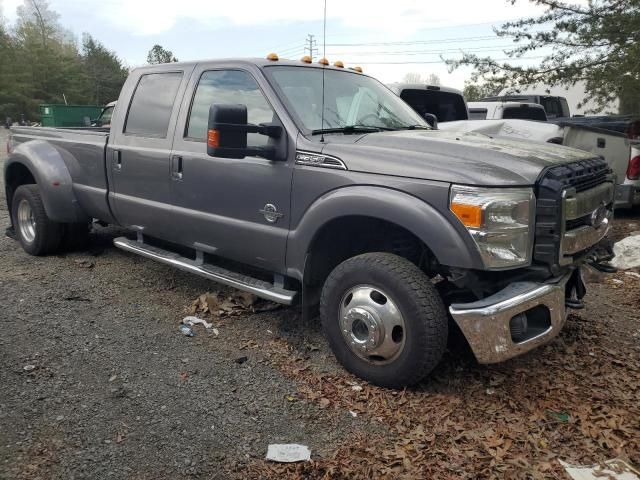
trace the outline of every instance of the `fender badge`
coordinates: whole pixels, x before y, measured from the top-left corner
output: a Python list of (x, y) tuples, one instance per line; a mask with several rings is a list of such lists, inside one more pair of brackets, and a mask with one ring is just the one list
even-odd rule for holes
[(280, 218), (284, 216), (284, 214), (277, 211), (276, 205), (270, 204), (266, 204), (263, 209), (259, 210), (260, 213), (263, 214), (267, 222), (271, 223), (275, 223)]

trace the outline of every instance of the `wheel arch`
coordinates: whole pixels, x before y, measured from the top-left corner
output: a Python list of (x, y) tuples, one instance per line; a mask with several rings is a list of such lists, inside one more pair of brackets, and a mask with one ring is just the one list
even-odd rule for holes
[(47, 142), (34, 140), (17, 146), (5, 162), (4, 174), (5, 182), (5, 193), (8, 207), (11, 212), (12, 197), (18, 187), (25, 184), (37, 184), (40, 189), (40, 193), (47, 216), (54, 221), (63, 223), (82, 222), (89, 219), (85, 212), (81, 209), (74, 194), (72, 177), (61, 153)]
[[(481, 266), (481, 259), (470, 238), (466, 239), (452, 222), (431, 205), (412, 195), (389, 188), (373, 186), (356, 186), (338, 189), (322, 196), (309, 207), (295, 229), (291, 230), (287, 252), (287, 267), (289, 275), (303, 282), (318, 281), (313, 276), (317, 263), (314, 259), (314, 252), (335, 252), (335, 248), (331, 249), (331, 242), (336, 238), (343, 242), (353, 237), (352, 233), (357, 232), (360, 236), (369, 234), (380, 234), (377, 225), (409, 240), (413, 239), (421, 244), (426, 250), (441, 265), (465, 268), (477, 268)], [(331, 260), (323, 264), (326, 271), (331, 265)], [(340, 232), (347, 226), (347, 236)], [(354, 254), (364, 253), (355, 250)]]

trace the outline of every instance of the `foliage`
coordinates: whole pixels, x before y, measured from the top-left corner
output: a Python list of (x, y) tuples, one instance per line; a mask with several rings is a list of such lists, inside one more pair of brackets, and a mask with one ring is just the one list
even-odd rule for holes
[(94, 99), (93, 103), (100, 105), (105, 104), (118, 98), (119, 93), (128, 73), (127, 69), (122, 66), (121, 62), (115, 54), (107, 49), (86, 32), (83, 36), (82, 47), (82, 53), (83, 73), (85, 80), (85, 91), (87, 95), (92, 95)]
[(465, 81), (463, 92), (464, 97), (467, 102), (478, 101), (486, 97), (496, 95), (500, 92), (500, 87), (494, 84), (486, 83), (476, 83), (468, 81)]
[(164, 49), (161, 45), (157, 44), (152, 47), (148, 53), (147, 58), (147, 63), (152, 64), (160, 64), (165, 63), (178, 62), (178, 59), (173, 55), (172, 51)]
[(81, 52), (73, 35), (60, 24), (58, 14), (51, 10), (46, 0), (27, 0), (24, 5), (17, 9), (17, 20), (12, 29), (0, 23), (0, 120), (8, 116), (18, 121), (22, 115), (29, 120), (38, 120), (38, 105), (44, 103), (102, 104), (116, 99), (128, 71), (116, 56), (88, 34), (83, 35)]
[(405, 83), (420, 84), (437, 85), (441, 85), (441, 81), (438, 75), (433, 73), (423, 77), (422, 75), (416, 72), (409, 72), (404, 76), (403, 81)]
[[(514, 47), (504, 53), (510, 58), (506, 61), (466, 53), (461, 60), (447, 62), (452, 69), (467, 64), (476, 68), (472, 78), (474, 82), (481, 78), (502, 84), (513, 91), (531, 85), (572, 85), (579, 81), (585, 81), (587, 96), (595, 101), (598, 111), (621, 96), (623, 101), (622, 108), (624, 112), (640, 102), (640, 0), (592, 0), (578, 4), (561, 0), (528, 0), (539, 6), (545, 7), (544, 13), (537, 17), (531, 17), (503, 24), (496, 32), (499, 37), (510, 38), (514, 41)], [(524, 66), (515, 62), (534, 52), (541, 54), (543, 59), (534, 66)], [(513, 4), (518, 0), (507, 0)]]

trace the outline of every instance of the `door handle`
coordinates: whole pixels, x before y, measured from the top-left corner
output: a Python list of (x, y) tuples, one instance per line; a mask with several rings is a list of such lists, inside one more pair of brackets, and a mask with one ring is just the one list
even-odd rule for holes
[(121, 151), (117, 150), (113, 150), (113, 166), (114, 170), (119, 171), (123, 170), (122, 169), (122, 164)]
[(179, 155), (175, 155), (171, 157), (171, 167), (172, 171), (171, 174), (173, 179), (180, 180), (183, 178), (183, 157)]

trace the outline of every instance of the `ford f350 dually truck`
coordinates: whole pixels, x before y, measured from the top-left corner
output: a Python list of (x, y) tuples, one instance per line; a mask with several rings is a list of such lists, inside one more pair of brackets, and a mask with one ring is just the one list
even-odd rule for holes
[(404, 102), (376, 80), (355, 70), (304, 61), (282, 61), (272, 54), (267, 59), (207, 61), (148, 66), (132, 71), (115, 106), (110, 129), (13, 128), (4, 174), (12, 225), (9, 231), (31, 255), (49, 254), (85, 235), (92, 219), (129, 228), (133, 234), (113, 240), (117, 247), (284, 304), (300, 304), (309, 319), (318, 308), (324, 332), (338, 360), (352, 373), (381, 386), (399, 387), (416, 383), (432, 370), (440, 360), (453, 329), (461, 331), (480, 364), (504, 361), (549, 341), (561, 330), (569, 307), (581, 308), (584, 288), (579, 269), (586, 262), (603, 267), (610, 250), (604, 243), (612, 215), (615, 180), (605, 161), (592, 154), (554, 145), (434, 130)]

